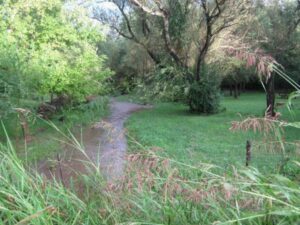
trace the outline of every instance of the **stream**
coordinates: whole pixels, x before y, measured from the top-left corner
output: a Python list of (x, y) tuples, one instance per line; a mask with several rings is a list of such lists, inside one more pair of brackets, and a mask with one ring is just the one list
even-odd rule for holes
[(138, 111), (151, 108), (151, 106), (140, 105), (127, 102), (119, 102), (113, 99), (110, 101), (110, 116), (95, 124), (83, 131), (78, 143), (83, 143), (81, 148), (68, 145), (63, 153), (59, 154), (56, 158), (45, 160), (38, 164), (38, 171), (44, 176), (50, 179), (56, 178), (55, 179), (63, 182), (66, 186), (70, 186), (70, 180), (76, 180), (77, 176), (83, 174), (87, 174), (90, 172), (87, 165), (95, 166), (100, 169), (101, 173), (107, 181), (114, 181), (119, 179), (122, 177), (125, 165), (125, 158), (127, 146), (127, 142), (124, 129), (124, 123), (131, 114)]

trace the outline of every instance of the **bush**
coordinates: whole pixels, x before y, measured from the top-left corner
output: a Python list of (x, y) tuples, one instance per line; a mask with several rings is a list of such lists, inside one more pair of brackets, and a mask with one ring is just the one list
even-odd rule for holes
[[(81, 22), (83, 17), (76, 17), (77, 13), (75, 9), (69, 10), (65, 10), (64, 4), (60, 1), (56, 0), (52, 1), (40, 1), (30, 0), (26, 2), (22, 1), (4, 1), (8, 3), (0, 4), (0, 14), (2, 19), (0, 25), (0, 98), (2, 93), (14, 98), (23, 98), (40, 97), (54, 95), (59, 96), (66, 95), (76, 102), (81, 102), (85, 101), (85, 97), (90, 95), (105, 94), (107, 91), (107, 79), (114, 73), (105, 67), (106, 56), (100, 53), (97, 44), (105, 39), (103, 33), (96, 25), (91, 22)], [(9, 30), (14, 32), (7, 32)]]
[(202, 79), (198, 82), (194, 80), (191, 73), (185, 69), (172, 66), (168, 66), (164, 67), (159, 67), (150, 73), (139, 82), (138, 81), (137, 96), (143, 96), (144, 100), (155, 99), (155, 100), (176, 102), (183, 102), (188, 104), (192, 112), (209, 114), (219, 112), (220, 92), (219, 88), (220, 86), (220, 78), (214, 74), (213, 70), (209, 69), (210, 70), (204, 69)]
[(209, 114), (216, 113), (219, 111), (220, 107), (220, 92), (219, 85), (220, 83), (216, 76), (207, 74), (199, 81), (194, 81), (190, 86), (187, 91), (187, 102), (192, 112)]
[(159, 67), (157, 68), (139, 81), (137, 91), (139, 95), (143, 95), (147, 99), (158, 99), (162, 101), (180, 102), (184, 102), (186, 97), (184, 94), (185, 90), (189, 83), (190, 73), (184, 69), (171, 66), (167, 66), (165, 67)]
[(111, 85), (114, 89), (114, 94), (119, 95), (123, 95), (128, 94), (132, 92), (136, 86), (135, 74), (130, 72), (125, 74), (126, 73), (121, 74), (120, 72), (116, 73), (115, 73), (111, 80)]

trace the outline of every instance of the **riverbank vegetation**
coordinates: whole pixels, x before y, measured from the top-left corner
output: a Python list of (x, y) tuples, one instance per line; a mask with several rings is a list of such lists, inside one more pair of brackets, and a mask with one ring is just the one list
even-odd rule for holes
[[(59, 152), (60, 146), (58, 142), (54, 140), (56, 135), (45, 120), (50, 120), (64, 130), (77, 128), (82, 125), (97, 121), (105, 114), (108, 101), (96, 96), (107, 92), (108, 88), (106, 80), (112, 73), (104, 64), (105, 56), (97, 51), (97, 44), (104, 40), (101, 26), (95, 25), (88, 21), (85, 13), (77, 7), (70, 9), (71, 5), (66, 5), (59, 1), (2, 1), (0, 7), (1, 14), (0, 33), (0, 109), (0, 116), (9, 135), (20, 148), (25, 145), (28, 150), (30, 159), (39, 159), (44, 158), (54, 152)], [(1, 128), (1, 141), (5, 140), (3, 131)]]
[(205, 163), (196, 167), (158, 156), (152, 151), (143, 151), (137, 154), (128, 155), (129, 166), (126, 172), (128, 176), (117, 184), (106, 184), (103, 180), (96, 164), (90, 175), (83, 176), (85, 186), (80, 198), (60, 183), (46, 181), (39, 175), (33, 175), (29, 173), (17, 157), (9, 144), (7, 148), (1, 145), (1, 164), (0, 168), (1, 174), (0, 217), (3, 224), (74, 224), (80, 224), (84, 223), (91, 224), (268, 224), (272, 223), (291, 224), (298, 224), (300, 215), (299, 202), (299, 188), (298, 183), (280, 175), (264, 176), (254, 169), (242, 169), (233, 166), (224, 176), (220, 176), (218, 170), (215, 166)]

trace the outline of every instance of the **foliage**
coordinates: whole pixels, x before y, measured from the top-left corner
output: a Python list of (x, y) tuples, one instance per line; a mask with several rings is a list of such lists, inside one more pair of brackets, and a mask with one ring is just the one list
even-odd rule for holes
[(206, 72), (205, 76), (203, 75), (202, 79), (199, 81), (194, 81), (189, 87), (187, 91), (187, 104), (189, 105), (190, 109), (192, 112), (201, 113), (211, 114), (219, 112), (220, 108), (220, 80), (214, 73), (213, 75), (211, 70), (210, 72)]
[(114, 74), (111, 78), (110, 81), (115, 92), (122, 94), (127, 94), (131, 92), (135, 89), (137, 84), (136, 80), (139, 78), (144, 76), (149, 70), (149, 66), (147, 55), (143, 50), (144, 49), (137, 48), (137, 46), (129, 41), (117, 39), (107, 39), (105, 42), (101, 43), (99, 47), (104, 54), (107, 55), (106, 65), (114, 70)]
[(211, 60), (210, 61), (211, 67), (214, 66), (216, 71), (220, 74), (219, 76), (222, 81), (222, 85), (225, 86), (232, 86), (236, 84), (247, 83), (252, 80), (257, 79), (253, 74), (255, 74), (255, 72), (253, 68), (251, 68), (247, 67), (246, 62), (243, 60), (235, 57), (231, 57), (231, 56), (220, 51), (218, 56)]
[[(220, 32), (227, 28), (239, 23), (239, 19), (243, 18), (249, 9), (248, 1), (209, 1), (191, 1), (187, 0), (181, 1), (175, 0), (159, 1), (119, 0), (112, 0), (111, 3), (115, 6), (114, 10), (101, 10), (101, 7), (96, 7), (94, 15), (96, 19), (109, 25), (113, 31), (134, 44), (128, 46), (143, 49), (144, 54), (141, 61), (146, 59), (146, 65), (152, 64), (153, 74), (157, 73), (157, 76), (150, 75), (150, 77), (157, 77), (157, 79), (152, 79), (152, 82), (158, 82), (151, 85), (154, 90), (150, 96), (156, 96), (173, 101), (177, 101), (185, 98), (173, 93), (177, 92), (181, 94), (182, 90), (181, 86), (185, 85), (184, 89), (188, 88), (189, 84), (185, 80), (198, 80), (202, 79), (202, 67), (205, 63), (206, 56), (212, 44), (215, 40)], [(157, 67), (166, 68), (170, 67), (170, 65), (188, 76), (180, 84), (172, 78), (170, 79), (169, 72), (161, 71), (157, 71)], [(135, 76), (146, 81), (140, 82), (149, 84), (151, 78), (136, 73)], [(135, 52), (137, 57), (137, 51), (127, 47), (127, 53)], [(160, 75), (166, 74), (166, 78), (162, 79)], [(166, 85), (166, 79), (169, 79), (170, 83)], [(175, 86), (172, 91), (171, 85)]]
[[(103, 63), (104, 57), (97, 57), (96, 49), (86, 46), (84, 52), (77, 52), (79, 49), (70, 50), (67, 52), (62, 54), (61, 52), (48, 50), (49, 49), (46, 45), (45, 48), (35, 54), (30, 61), (30, 66), (26, 68), (26, 72), (32, 76), (29, 80), (32, 82), (38, 76), (38, 80), (33, 84), (41, 94), (55, 94), (59, 96), (65, 94), (70, 97), (75, 101), (83, 101), (86, 96), (94, 94), (101, 94), (105, 93), (105, 79), (111, 75), (110, 71), (103, 68)], [(47, 58), (43, 58), (46, 52)]]
[(20, 79), (18, 72), (17, 74), (18, 68), (18, 53), (17, 46), (8, 44), (7, 40), (3, 39), (0, 33), (0, 39), (2, 40), (0, 43), (0, 100), (0, 118), (8, 115), (11, 111), (11, 103), (12, 99), (20, 97), (23, 93), (22, 83)]
[[(49, 123), (66, 133), (70, 131), (74, 132), (74, 134), (79, 135), (93, 123), (98, 121), (107, 116), (109, 111), (108, 107), (109, 99), (106, 97), (95, 97), (89, 102), (71, 106), (64, 108), (53, 116), (50, 121), (46, 121), (35, 115), (36, 108), (38, 107), (39, 103), (38, 101), (19, 99), (19, 107), (25, 107), (31, 111), (26, 117), (28, 123), (30, 135), (34, 137), (31, 142), (26, 143), (25, 149), (22, 148), (24, 144), (23, 139), (23, 133), (21, 127), (20, 121), (16, 112), (14, 110), (4, 118), (2, 120), (8, 134), (12, 138), (12, 142), (17, 146), (16, 150), (18, 155), (23, 161), (27, 161), (33, 164), (52, 156), (56, 153), (62, 153), (65, 149), (65, 141), (62, 137)], [(2, 128), (0, 131), (0, 142), (5, 140), (5, 134)]]
[(185, 101), (185, 90), (188, 85), (191, 74), (186, 70), (179, 68), (175, 66), (168, 66), (164, 67), (157, 67), (156, 70), (152, 71), (144, 77), (141, 78), (138, 84), (137, 90), (138, 94), (145, 96), (145, 99), (154, 99), (164, 101), (171, 101), (176, 102), (181, 101), (181, 102)]
[[(284, 67), (286, 73), (290, 75), (291, 78), (298, 82), (300, 78), (299, 75), (300, 68), (298, 63), (300, 55), (298, 44), (300, 40), (299, 24), (300, 12), (299, 2), (295, 1), (284, 1), (279, 3), (279, 1), (270, 1), (268, 4), (261, 1), (257, 1), (255, 9), (256, 21), (249, 27), (250, 31), (248, 37), (249, 41), (255, 43), (255, 40), (261, 40), (258, 46), (269, 54), (280, 64)], [(275, 81), (278, 88), (290, 88), (284, 80), (277, 76)]]
[(188, 28), (189, 24), (188, 25), (189, 14), (187, 11), (187, 3), (185, 3), (179, 0), (168, 0), (168, 2), (170, 13), (170, 22), (169, 27), (170, 31), (170, 35), (173, 40), (176, 44), (176, 48), (179, 49), (183, 47), (184, 47), (186, 39), (187, 39), (186, 30)]
[[(7, 147), (0, 145), (1, 162), (0, 167), (1, 181), (0, 205), (1, 209), (0, 214), (2, 222), (8, 225), (29, 223), (33, 225), (68, 224), (136, 224), (234, 224), (238, 223), (247, 224), (295, 224), (299, 223), (300, 210), (299, 205), (299, 183), (279, 175), (264, 176), (256, 169), (243, 169), (235, 168), (225, 176), (217, 174), (218, 168), (212, 165), (204, 164), (193, 166), (158, 156), (153, 152), (135, 154), (129, 155), (129, 161), (132, 166), (127, 168), (127, 175), (118, 186), (104, 182), (96, 165), (92, 165), (93, 176), (83, 176), (81, 199), (71, 190), (64, 188), (61, 183), (50, 183), (46, 181), (38, 174), (34, 175), (25, 170), (24, 166), (15, 155), (12, 147), (9, 142)], [(92, 162), (86, 162), (88, 166)]]
[[(61, 0), (19, 1), (5, 0), (0, 6), (0, 44), (0, 63), (2, 83), (5, 83), (6, 94), (11, 97), (34, 98), (38, 96), (60, 95), (65, 94), (72, 98), (75, 101), (83, 101), (85, 96), (93, 94), (102, 94), (105, 90), (105, 81), (112, 73), (104, 67), (105, 56), (100, 55), (96, 47), (96, 43), (103, 40), (101, 28), (92, 24), (89, 20), (82, 20), (78, 15), (78, 11), (66, 8)], [(14, 91), (7, 90), (13, 88)]]
[[(193, 74), (193, 79), (197, 81), (202, 79), (201, 68), (204, 64), (210, 64), (216, 66), (214, 59), (218, 59), (219, 75), (223, 80), (222, 84), (228, 87), (235, 86), (235, 91), (240, 87), (244, 87), (246, 83), (255, 79), (255, 87), (260, 89), (258, 79), (253, 76), (255, 70), (245, 69), (246, 63), (241, 60), (229, 56), (223, 49), (230, 47), (239, 49), (240, 46), (235, 46), (234, 42), (248, 43), (256, 50), (261, 49), (267, 55), (271, 56), (286, 69), (287, 73), (297, 82), (299, 78), (298, 73), (300, 69), (298, 63), (300, 54), (298, 45), (299, 41), (300, 8), (299, 1), (280, 1), (276, 0), (268, 1), (258, 0), (253, 2), (249, 1), (191, 1), (187, 0), (181, 1), (167, 1), (111, 0), (116, 7), (114, 11), (108, 13), (108, 19), (104, 21), (118, 34), (127, 40), (128, 46), (117, 46), (129, 56), (145, 60), (150, 69), (157, 70), (157, 64), (166, 67), (174, 64), (182, 69), (188, 68)], [(125, 79), (123, 90), (129, 91), (133, 89), (130, 84), (136, 84), (135, 79), (145, 79), (140, 70), (130, 71), (129, 79)], [(276, 86), (280, 88), (290, 88), (280, 77), (276, 77)], [(122, 64), (122, 68), (132, 68), (132, 63), (127, 60)], [(94, 16), (103, 22), (103, 14), (99, 13)], [(142, 50), (144, 54), (140, 54)]]
[(56, 116), (57, 119), (62, 118), (64, 118), (64, 122), (63, 126), (64, 126), (70, 129), (75, 127), (76, 126), (80, 125), (84, 127), (84, 126), (89, 125), (94, 122), (98, 122), (103, 117), (107, 116), (109, 109), (108, 108), (109, 101), (108, 97), (97, 97), (90, 101), (90, 102), (77, 105), (73, 106), (72, 107), (63, 109), (61, 113), (57, 115)]

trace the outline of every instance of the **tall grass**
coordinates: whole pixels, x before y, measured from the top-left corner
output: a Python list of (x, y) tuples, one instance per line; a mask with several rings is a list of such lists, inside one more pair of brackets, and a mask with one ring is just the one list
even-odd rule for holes
[[(74, 134), (79, 134), (92, 123), (99, 121), (108, 114), (108, 108), (109, 99), (106, 97), (97, 97), (90, 102), (74, 106), (70, 106), (70, 108), (65, 108), (55, 114), (51, 120), (45, 120), (43, 119), (35, 113), (38, 103), (36, 103), (35, 107), (23, 102), (21, 106), (26, 109), (30, 109), (30, 112), (26, 117), (28, 123), (30, 136), (33, 137), (31, 142), (25, 143), (21, 126), (17, 113), (13, 111), (8, 117), (1, 119), (5, 126), (6, 131), (14, 144), (17, 146), (16, 150), (19, 156), (30, 163), (42, 160), (64, 150), (64, 146), (56, 139), (61, 139), (61, 132), (57, 132), (57, 128), (67, 134), (71, 129)], [(4, 130), (0, 128), (0, 142), (5, 140), (5, 134)], [(25, 148), (21, 147), (25, 145)]]
[[(299, 183), (279, 175), (262, 175), (257, 169), (234, 168), (226, 174), (222, 174), (217, 166), (203, 163), (196, 167), (159, 156), (153, 151), (147, 149), (127, 157), (127, 167), (124, 177), (117, 182), (110, 183), (103, 181), (99, 170), (95, 167), (91, 174), (82, 175), (83, 187), (79, 197), (78, 193), (66, 188), (58, 182), (47, 181), (39, 175), (26, 169), (15, 153), (9, 138), (6, 145), (0, 145), (0, 224), (28, 224), (37, 225), (70, 224), (300, 224), (300, 194)], [(87, 165), (92, 163), (86, 161)]]
[[(109, 98), (100, 96), (98, 96), (90, 102), (72, 106), (68, 106), (64, 108), (52, 115), (51, 121), (64, 130), (71, 129), (75, 127), (80, 125), (84, 126), (89, 124), (101, 120), (99, 119), (107, 116), (109, 110), (108, 109)], [(35, 134), (39, 134), (42, 130), (44, 131), (50, 128), (44, 120), (40, 119), (41, 118), (35, 114), (40, 103), (36, 101), (31, 101), (20, 99), (21, 104), (14, 107), (26, 109), (30, 111), (26, 117), (29, 127), (31, 133)], [(5, 117), (0, 117), (1, 121), (5, 124), (6, 129), (9, 134), (10, 138), (21, 138), (22, 134), (20, 123), (17, 112), (13, 109), (11, 109), (9, 114)], [(2, 137), (6, 137), (4, 133), (0, 128), (0, 140), (3, 141)]]

